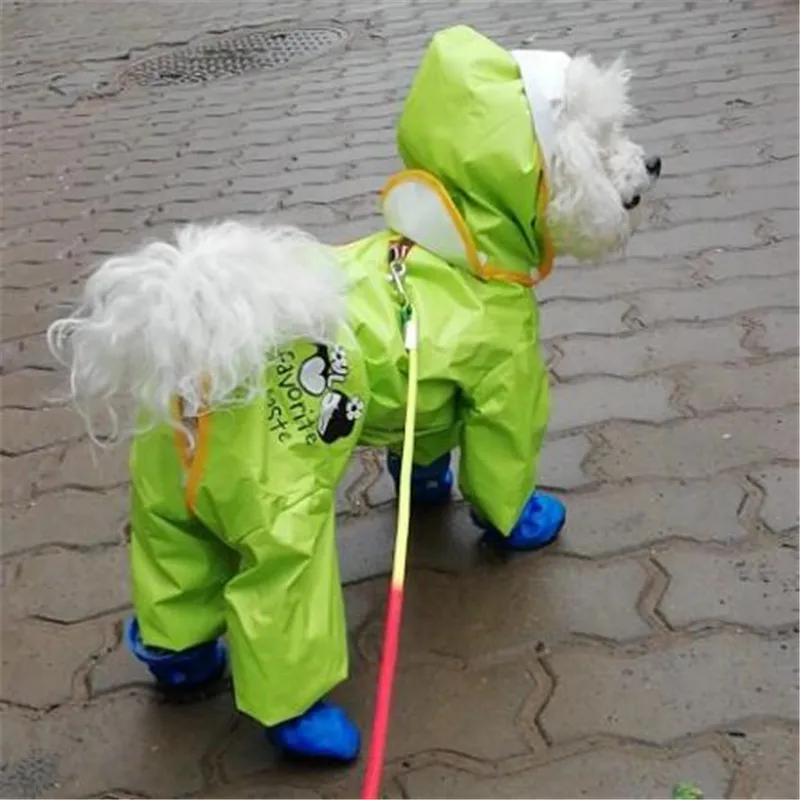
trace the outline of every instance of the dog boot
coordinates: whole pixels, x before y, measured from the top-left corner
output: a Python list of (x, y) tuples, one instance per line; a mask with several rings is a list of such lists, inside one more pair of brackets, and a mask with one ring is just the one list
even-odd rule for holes
[(274, 745), (286, 754), (297, 757), (348, 762), (355, 760), (360, 751), (360, 734), (356, 726), (347, 716), (343, 709), (328, 701), (320, 701), (303, 714), (267, 729), (267, 734)]
[(531, 551), (544, 547), (555, 540), (563, 527), (566, 519), (566, 510), (564, 504), (556, 498), (537, 491), (529, 499), (518, 521), (508, 536), (504, 536), (472, 511), (472, 518), (476, 525), (485, 531), (484, 541), (499, 549), (515, 551)]
[[(423, 505), (436, 505), (444, 503), (450, 498), (454, 481), (453, 473), (450, 466), (451, 454), (447, 453), (427, 466), (412, 465), (411, 498), (413, 502)], [(395, 487), (399, 492), (399, 485), (401, 465), (401, 457), (389, 451), (387, 458), (387, 468), (395, 483)]]
[(208, 685), (222, 676), (226, 667), (226, 652), (223, 644), (218, 639), (178, 652), (146, 646), (141, 639), (138, 623), (135, 617), (128, 620), (125, 626), (124, 639), (129, 650), (137, 659), (145, 664), (161, 688), (168, 692), (180, 692), (196, 690)]

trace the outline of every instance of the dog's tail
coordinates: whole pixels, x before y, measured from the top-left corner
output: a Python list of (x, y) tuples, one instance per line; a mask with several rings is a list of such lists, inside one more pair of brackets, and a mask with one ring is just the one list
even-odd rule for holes
[(70, 397), (85, 420), (90, 436), (96, 440), (95, 414), (102, 408), (111, 418), (113, 439), (121, 432), (115, 401), (132, 401), (151, 423), (172, 420), (174, 399), (180, 399), (184, 417), (194, 417), (205, 408), (215, 408), (261, 391), (263, 370), (275, 349), (301, 338), (328, 339), (345, 315), (345, 272), (334, 251), (296, 228), (227, 221), (206, 226), (188, 226), (177, 231), (174, 243), (154, 242), (126, 255), (109, 258), (88, 278), (80, 307), (69, 317), (55, 321), (48, 330), (48, 343), (54, 356), (70, 370)]

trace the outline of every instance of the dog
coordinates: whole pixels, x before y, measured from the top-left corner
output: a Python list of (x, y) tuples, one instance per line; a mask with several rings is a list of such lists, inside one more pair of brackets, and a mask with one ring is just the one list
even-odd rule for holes
[[(457, 25), (433, 36), (410, 89), (398, 125), (398, 146), (406, 170), (389, 178), (380, 197), (387, 229), (341, 247), (326, 246), (298, 229), (236, 219), (182, 228), (173, 242), (155, 242), (107, 260), (87, 280), (80, 308), (47, 331), (52, 352), (70, 370), (72, 398), (94, 441), (100, 441), (97, 413), (109, 413), (113, 439), (131, 437), (132, 515), (131, 557), (135, 614), (126, 627), (126, 643), (167, 691), (199, 687), (221, 675), (230, 659), (237, 708), (261, 722), (278, 748), (290, 754), (350, 761), (358, 755), (361, 735), (344, 710), (325, 698), (348, 675), (346, 633), (334, 538), (335, 490), (356, 444), (387, 448), (389, 470), (397, 481), (409, 378), (401, 314), (412, 307), (419, 332), (419, 396), (411, 497), (416, 504), (447, 502), (453, 486), (450, 452), (460, 447), (459, 485), (488, 541), (507, 550), (529, 551), (553, 542), (566, 520), (562, 502), (533, 488), (548, 415), (547, 372), (540, 350), (534, 286), (547, 275), (556, 253), (594, 262), (623, 249), (635, 229), (636, 207), (661, 174), (661, 158), (649, 156), (624, 133), (630, 116), (629, 73), (621, 60), (599, 67), (590, 56), (543, 51), (507, 51), (472, 29)], [(117, 398), (132, 400), (138, 410), (135, 420), (117, 414)]]

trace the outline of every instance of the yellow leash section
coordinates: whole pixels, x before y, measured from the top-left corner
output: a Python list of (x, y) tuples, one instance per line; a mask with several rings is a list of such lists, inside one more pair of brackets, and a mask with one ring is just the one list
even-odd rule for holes
[(393, 563), (376, 697), (376, 703), (365, 776), (361, 798), (376, 800), (380, 795), (380, 787), (384, 764), (392, 695), (398, 657), (410, 523), (411, 485), (418, 386), (418, 349), (419, 335), (416, 317), (403, 282), (407, 249), (403, 250), (401, 246), (391, 261), (389, 277), (394, 283), (401, 300), (401, 322), (403, 326), (404, 343), (408, 358), (408, 386), (398, 498), (398, 518)]
[(418, 391), (418, 334), (417, 321), (412, 308), (409, 305), (409, 317), (406, 322), (405, 345), (408, 356), (408, 391), (398, 498), (398, 516), (392, 575), (392, 586), (403, 586), (406, 567), (410, 522), (410, 502), (415, 432), (415, 422)]

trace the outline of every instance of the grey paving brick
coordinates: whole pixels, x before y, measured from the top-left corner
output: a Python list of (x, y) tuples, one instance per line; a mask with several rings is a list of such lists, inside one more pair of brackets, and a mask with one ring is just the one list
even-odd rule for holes
[(563, 380), (586, 374), (603, 374), (623, 376), (632, 376), (697, 361), (720, 362), (732, 361), (744, 358), (749, 353), (740, 345), (744, 332), (739, 321), (734, 320), (703, 327), (679, 325), (671, 325), (616, 338), (611, 348), (606, 337), (575, 337), (559, 342), (558, 347), (562, 355), (554, 366), (555, 373)]
[(720, 621), (732, 624), (765, 628), (792, 625), (798, 617), (798, 592), (796, 564), (789, 551), (776, 545), (752, 552), (722, 554), (702, 551), (694, 547), (672, 545), (666, 550), (656, 549), (655, 557), (670, 576), (669, 585), (658, 606), (668, 623), (677, 628)]
[(752, 479), (762, 487), (766, 494), (761, 516), (765, 523), (774, 531), (780, 533), (797, 528), (798, 524), (798, 507), (800, 503), (800, 486), (798, 482), (798, 466), (784, 466), (774, 465), (755, 471), (751, 475)]
[[(44, 724), (29, 713), (16, 709), (4, 715), (6, 771), (4, 777), (4, 791), (21, 796), (61, 797), (98, 795), (117, 787), (122, 795), (171, 794), (200, 791), (203, 784), (198, 755), (211, 746), (232, 723), (229, 700), (225, 694), (195, 705), (158, 705), (150, 692), (138, 690), (105, 697), (83, 707), (62, 706), (44, 718)], [(133, 737), (108, 736), (108, 730), (148, 730), (149, 735)]]
[(624, 332), (626, 328), (623, 318), (630, 308), (630, 304), (622, 300), (613, 299), (601, 302), (586, 303), (564, 300), (554, 300), (542, 306), (540, 318), (541, 333), (544, 341), (574, 333), (599, 334), (612, 334)]
[(541, 486), (558, 489), (573, 489), (591, 482), (582, 469), (582, 465), (590, 451), (591, 445), (588, 439), (582, 435), (571, 435), (564, 437), (546, 441), (541, 454), (538, 466), (538, 482)]
[(30, 616), (57, 623), (74, 623), (116, 610), (129, 604), (128, 568), (124, 547), (99, 548), (88, 552), (48, 550), (6, 562), (5, 568), (9, 597), (6, 611), (15, 618)]
[(543, 306), (557, 298), (605, 299), (624, 294), (656, 288), (693, 288), (697, 282), (693, 276), (691, 266), (680, 259), (657, 262), (625, 259), (619, 262), (597, 267), (561, 265), (537, 288), (537, 294)]
[(749, 316), (756, 326), (761, 328), (762, 332), (756, 337), (756, 343), (759, 348), (764, 348), (768, 353), (796, 352), (800, 341), (800, 332), (798, 328), (798, 318), (797, 311), (788, 309), (780, 310), (763, 310)]
[(797, 413), (794, 408), (780, 411), (741, 411), (719, 414), (709, 418), (682, 420), (658, 428), (636, 423), (612, 422), (602, 427), (600, 432), (608, 443), (608, 449), (597, 458), (595, 465), (604, 475), (616, 479), (643, 476), (668, 476), (678, 474), (684, 478), (709, 476), (721, 471), (759, 462), (768, 462), (775, 459), (795, 459), (797, 450)]
[(47, 471), (58, 470), (64, 447), (63, 445), (14, 456), (0, 455), (0, 470), (3, 478), (0, 490), (3, 504), (10, 504), (25, 503), (29, 501), (42, 480), (43, 476)]
[(550, 430), (555, 433), (612, 419), (627, 419), (661, 422), (680, 416), (680, 412), (670, 405), (670, 398), (676, 386), (669, 380), (661, 377), (645, 377), (633, 381), (609, 376), (601, 376), (554, 386), (551, 392), (552, 410), (549, 426)]
[(12, 454), (18, 454), (48, 447), (54, 444), (79, 438), (84, 432), (83, 422), (71, 407), (35, 410), (5, 409), (3, 413), (4, 422), (1, 441), (3, 451)]
[(55, 544), (83, 547), (122, 542), (129, 514), (130, 501), (128, 488), (98, 492), (83, 492), (74, 490), (44, 495), (20, 505), (5, 505), (1, 508), (3, 533), (0, 548), (3, 556)]
[(549, 662), (556, 679), (555, 692), (538, 719), (554, 742), (568, 741), (590, 732), (628, 737), (647, 742), (666, 742), (694, 731), (724, 728), (750, 716), (768, 714), (780, 719), (791, 719), (797, 702), (796, 682), (793, 677), (797, 659), (795, 639), (768, 639), (748, 633), (723, 632), (692, 641), (684, 641), (654, 652), (627, 658), (599, 652), (594, 649), (568, 649), (555, 654)]
[(720, 409), (784, 408), (798, 401), (798, 366), (796, 358), (783, 358), (756, 365), (741, 364), (724, 366), (714, 365), (694, 366), (683, 370), (681, 379), (685, 386), (683, 399), (695, 411), (705, 413)]
[(611, 486), (569, 497), (568, 524), (561, 538), (560, 547), (567, 552), (587, 557), (612, 555), (629, 550), (643, 550), (664, 541), (676, 539), (723, 544), (733, 544), (745, 538), (748, 532), (739, 520), (738, 512), (744, 500), (745, 491), (734, 477), (721, 476), (705, 481), (647, 481), (628, 486)]
[[(452, 749), (482, 759), (496, 759), (521, 754), (527, 751), (526, 741), (513, 723), (533, 686), (533, 682), (522, 664), (513, 662), (469, 670), (434, 662), (415, 665), (399, 674), (396, 691), (407, 700), (397, 705), (393, 723), (393, 733), (388, 748), (388, 758), (398, 758), (427, 749)], [(372, 693), (375, 679), (374, 666), (361, 668), (334, 696), (352, 710), (355, 718), (366, 730), (373, 713)], [(499, 690), (492, 704), (440, 702), (444, 696), (485, 696), (490, 686)]]
[(106, 636), (102, 626), (97, 623), (69, 626), (28, 620), (20, 624), (3, 625), (1, 630), (3, 679), (0, 694), (1, 700), (40, 709), (47, 709), (70, 701), (73, 697), (76, 675), (92, 655), (101, 652), (106, 643)]
[(635, 301), (642, 318), (648, 324), (670, 320), (698, 321), (725, 317), (755, 309), (771, 307), (795, 308), (797, 304), (796, 292), (797, 280), (796, 276), (787, 276), (762, 279), (753, 277), (730, 283), (689, 291), (653, 291)]
[(761, 725), (743, 726), (744, 736), (729, 737), (731, 742), (743, 762), (742, 769), (742, 779), (739, 790), (730, 796), (738, 798), (769, 798), (790, 796), (795, 793), (798, 782), (798, 733), (795, 726)]
[(128, 478), (127, 452), (124, 447), (100, 450), (92, 445), (86, 438), (67, 443), (59, 449), (59, 453), (63, 454), (57, 464), (48, 463), (40, 474), (39, 487), (48, 491), (63, 488), (78, 488), (91, 490), (116, 488), (126, 482)]
[[(553, 798), (591, 797), (595, 798), (636, 797), (668, 797), (675, 784), (675, 775), (691, 775), (693, 784), (714, 796), (724, 796), (730, 775), (728, 769), (719, 754), (711, 749), (663, 760), (655, 758), (645, 750), (636, 751), (632, 749), (617, 750), (610, 747), (600, 747), (591, 751), (582, 751), (555, 759), (550, 763), (491, 776), (475, 775), (460, 769), (435, 764), (410, 771), (400, 779), (409, 797), (445, 798), (450, 797), (477, 798), (513, 798), (526, 797), (533, 793)], [(785, 781), (778, 786), (789, 786)]]
[(731, 278), (752, 275), (773, 275), (778, 276), (790, 274), (796, 267), (799, 255), (798, 238), (785, 240), (757, 250), (737, 251), (708, 251), (703, 254), (699, 267), (703, 275), (716, 280), (726, 280)]

